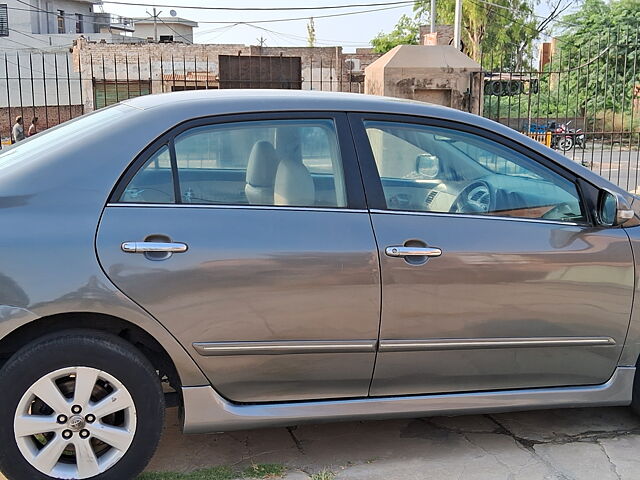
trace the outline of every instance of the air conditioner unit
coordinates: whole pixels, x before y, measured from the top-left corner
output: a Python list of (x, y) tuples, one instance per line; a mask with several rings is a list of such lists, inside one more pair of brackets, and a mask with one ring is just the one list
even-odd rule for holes
[(350, 72), (361, 72), (361, 66), (360, 59), (354, 58), (350, 59), (346, 59), (345, 64), (347, 68)]

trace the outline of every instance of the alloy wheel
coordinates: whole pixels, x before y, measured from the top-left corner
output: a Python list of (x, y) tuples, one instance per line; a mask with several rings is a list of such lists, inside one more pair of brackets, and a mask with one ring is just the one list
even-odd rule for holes
[(24, 457), (35, 469), (48, 476), (61, 479), (86, 479), (101, 474), (117, 463), (125, 454), (131, 445), (136, 431), (136, 409), (131, 395), (121, 382), (108, 373), (94, 368), (78, 366), (60, 369), (45, 375), (32, 384), (19, 401), (14, 417), (14, 436), (19, 449)]

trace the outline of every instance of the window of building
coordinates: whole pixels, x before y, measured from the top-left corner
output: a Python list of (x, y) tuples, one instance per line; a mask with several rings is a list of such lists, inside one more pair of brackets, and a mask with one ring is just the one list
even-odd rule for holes
[(83, 23), (83, 14), (76, 14), (76, 33), (81, 34), (79, 33), (84, 33)]
[(172, 43), (174, 40), (174, 36), (172, 35), (160, 35), (159, 38), (159, 42), (162, 43)]
[(0, 36), (9, 36), (8, 12), (7, 4), (0, 4)]
[(131, 81), (127, 82), (99, 81), (94, 81), (94, 104), (96, 109), (98, 109), (127, 99), (150, 94), (151, 92), (150, 82), (146, 81)]
[(62, 34), (66, 33), (65, 28), (65, 19), (64, 14), (65, 16), (64, 10), (58, 10), (57, 21), (58, 34)]

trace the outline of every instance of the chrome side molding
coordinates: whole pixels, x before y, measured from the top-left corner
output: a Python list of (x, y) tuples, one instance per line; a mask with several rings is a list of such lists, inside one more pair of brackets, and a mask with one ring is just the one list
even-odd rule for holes
[(341, 340), (333, 341), (266, 341), (244, 342), (197, 342), (192, 345), (198, 353), (203, 356), (248, 355), (275, 355), (321, 353), (353, 353), (376, 352), (377, 340), (351, 340), (345, 341)]
[(551, 347), (590, 346), (616, 345), (615, 339), (605, 336), (601, 337), (531, 337), (497, 338), (457, 339), (398, 340), (380, 340), (379, 352), (401, 352), (435, 350), (460, 350), (494, 348), (518, 348)]
[(363, 353), (379, 351), (384, 352), (399, 352), (441, 350), (456, 350), (502, 348), (529, 348), (552, 347), (591, 346), (609, 346), (617, 344), (612, 337), (601, 337), (536, 337), (449, 339), (416, 339), (412, 340), (400, 339), (383, 339), (378, 343), (376, 339), (291, 341), (234, 341), (212, 342), (196, 342), (192, 344), (197, 353), (204, 356), (251, 355), (273, 355), (327, 353)]
[(262, 404), (235, 404), (223, 399), (211, 386), (182, 387), (184, 406), (184, 433), (200, 433), (280, 426), (329, 421), (347, 421), (380, 418), (406, 418), (426, 416), (494, 413), (521, 410), (572, 407), (621, 406), (630, 404), (636, 367), (618, 367), (606, 383), (592, 386), (541, 388), (482, 392), (424, 395), (417, 396), (369, 398)]

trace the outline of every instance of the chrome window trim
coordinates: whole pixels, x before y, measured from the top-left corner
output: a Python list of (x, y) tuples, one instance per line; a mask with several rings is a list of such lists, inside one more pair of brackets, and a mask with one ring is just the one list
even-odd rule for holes
[(314, 207), (292, 206), (285, 206), (245, 205), (211, 204), (181, 204), (169, 203), (165, 204), (149, 203), (123, 203), (108, 203), (106, 207), (116, 207), (120, 208), (127, 207), (168, 208), (199, 208), (212, 209), (235, 210), (239, 209), (254, 210), (273, 210), (296, 211), (340, 212), (343, 213), (368, 213), (368, 211), (363, 209), (354, 209), (334, 207)]
[(476, 215), (441, 212), (427, 212), (403, 210), (389, 210), (373, 209), (369, 211), (373, 214), (415, 215), (422, 216), (441, 216), (455, 218), (504, 220), (507, 221), (535, 223), (551, 224), (569, 226), (587, 227), (587, 224), (543, 219), (531, 219), (515, 217), (510, 217), (494, 215)]
[(254, 341), (196, 342), (192, 344), (195, 350), (202, 356), (252, 355), (276, 355), (322, 353), (371, 353), (376, 352), (377, 340), (346, 340), (326, 341)]
[(613, 338), (605, 336), (596, 336), (592, 337), (537, 337), (521, 338), (517, 337), (507, 338), (448, 339), (404, 340), (380, 340), (379, 352), (399, 352), (445, 350), (456, 350), (502, 348), (523, 348), (546, 347), (591, 346), (609, 346), (617, 344)]

